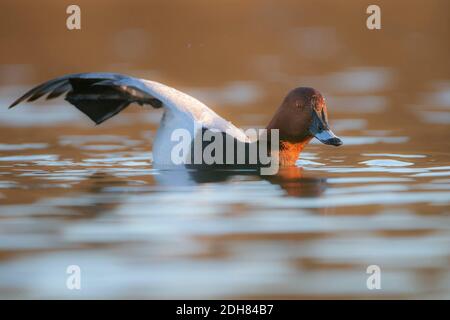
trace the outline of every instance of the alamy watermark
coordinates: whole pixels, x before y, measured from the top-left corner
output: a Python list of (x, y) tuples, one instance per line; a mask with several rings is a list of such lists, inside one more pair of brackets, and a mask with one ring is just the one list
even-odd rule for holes
[[(81, 8), (77, 5), (71, 4), (66, 9), (66, 13), (69, 15), (66, 20), (66, 26), (68, 30), (81, 30)], [(377, 5), (372, 5), (367, 6), (366, 13), (369, 15), (366, 21), (366, 25), (369, 30), (381, 30), (381, 8)]]
[(194, 127), (193, 134), (189, 130), (181, 128), (173, 130), (171, 134), (171, 141), (175, 143), (171, 149), (171, 162), (175, 165), (210, 165), (217, 166), (230, 165), (257, 166), (260, 170), (261, 175), (273, 175), (277, 173), (279, 169), (279, 129), (248, 129), (243, 132), (247, 139), (243, 141), (235, 137), (232, 130), (221, 131), (216, 129), (207, 129), (197, 125)]
[(369, 5), (366, 10), (366, 14), (370, 14), (367, 19), (366, 21), (366, 25), (369, 30), (380, 30), (381, 28), (381, 8), (377, 5)]
[(66, 26), (68, 30), (80, 30), (81, 28), (81, 8), (77, 5), (69, 5), (66, 9), (66, 13), (70, 15), (66, 18)]
[(66, 285), (67, 289), (72, 290), (81, 290), (81, 268), (77, 265), (69, 265), (66, 269), (66, 273), (69, 275), (66, 280)]
[(366, 285), (369, 290), (380, 290), (381, 288), (381, 268), (377, 265), (369, 265), (366, 270), (366, 273), (371, 275), (367, 278), (366, 283)]

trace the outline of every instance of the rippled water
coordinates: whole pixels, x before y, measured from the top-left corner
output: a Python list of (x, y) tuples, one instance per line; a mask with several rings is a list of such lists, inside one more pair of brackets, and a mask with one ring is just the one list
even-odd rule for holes
[[(0, 290), (2, 297), (109, 297), (146, 297), (150, 298), (187, 297), (197, 298), (214, 297), (448, 297), (450, 280), (450, 226), (449, 222), (450, 170), (447, 152), (426, 152), (426, 146), (414, 146), (414, 153), (409, 147), (407, 131), (398, 136), (385, 132), (368, 135), (365, 121), (356, 121), (343, 118), (333, 121), (346, 144), (340, 149), (312, 143), (298, 160), (298, 167), (282, 169), (276, 177), (263, 177), (240, 171), (223, 173), (181, 170), (161, 171), (152, 168), (151, 142), (154, 130), (150, 121), (148, 130), (135, 130), (131, 124), (123, 127), (120, 120), (105, 129), (78, 127), (61, 129), (54, 121), (49, 127), (12, 126), (1, 131), (11, 133), (0, 143)], [(83, 290), (76, 292), (65, 289), (65, 268), (73, 263), (83, 269)], [(382, 292), (373, 292), (366, 288), (366, 267), (373, 263), (382, 268)], [(6, 112), (13, 117), (30, 118), (36, 111), (25, 108)], [(34, 130), (33, 136), (27, 136), (27, 130)]]
[[(132, 1), (127, 7), (143, 25), (130, 31), (130, 21), (121, 19), (123, 8), (113, 5), (106, 13), (117, 19), (90, 20), (89, 29), (71, 44), (64, 40), (68, 31), (48, 27), (37, 35), (22, 25), (6, 28), (1, 40), (11, 50), (0, 64), (0, 298), (450, 298), (450, 76), (448, 70), (448, 41), (440, 39), (441, 21), (448, 21), (448, 10), (434, 10), (411, 5), (406, 13), (399, 4), (382, 4), (399, 19), (394, 31), (388, 13), (380, 38), (358, 27), (365, 8), (348, 4), (345, 12), (324, 1), (320, 15), (313, 4), (286, 1), (282, 6), (268, 1), (236, 8), (222, 4), (218, 13), (185, 7), (185, 15), (174, 20), (170, 3), (156, 10), (143, 10)], [(246, 171), (221, 172), (153, 169), (151, 145), (161, 113), (135, 106), (100, 126), (94, 126), (82, 114), (62, 101), (26, 104), (7, 111), (7, 105), (32, 84), (67, 72), (70, 65), (76, 72), (101, 68), (145, 77), (179, 87), (211, 105), (213, 109), (240, 127), (265, 127), (284, 94), (294, 86), (307, 85), (321, 90), (328, 101), (331, 125), (345, 143), (341, 148), (328, 147), (315, 141), (306, 148), (294, 168), (283, 168), (277, 176), (262, 177)], [(82, 272), (82, 291), (66, 289), (67, 265), (79, 265)], [(367, 266), (380, 266), (382, 290), (367, 290)], [(35, 54), (21, 54), (30, 48), (15, 47), (18, 36), (33, 44)], [(103, 16), (99, 7), (90, 7), (91, 16)], [(149, 55), (150, 66), (139, 59)], [(440, 2), (432, 2), (429, 8), (437, 8)], [(135, 50), (123, 50), (124, 43)], [(5, 17), (0, 24), (10, 23)]]

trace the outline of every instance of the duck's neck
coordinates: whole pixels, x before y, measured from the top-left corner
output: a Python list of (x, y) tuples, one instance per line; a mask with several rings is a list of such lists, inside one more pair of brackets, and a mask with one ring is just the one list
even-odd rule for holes
[[(307, 130), (295, 130), (291, 127), (285, 125), (286, 123), (289, 124), (289, 120), (283, 118), (284, 114), (280, 116), (280, 111), (278, 111), (272, 119), (269, 124), (266, 128), (269, 132), (272, 130), (278, 130), (279, 147), (278, 158), (279, 164), (283, 166), (294, 166), (299, 157), (300, 153), (312, 138), (307, 134), (297, 134), (300, 132), (307, 132)], [(270, 137), (272, 136), (270, 133)]]
[(309, 140), (307, 141), (295, 142), (291, 142), (280, 139), (279, 146), (279, 161), (280, 165), (285, 166), (291, 166), (295, 165), (295, 164), (298, 159), (301, 152)]
[(279, 164), (282, 166), (294, 166), (296, 162), (299, 158), (300, 154), (304, 148), (309, 142), (312, 138), (308, 137), (300, 141), (294, 141), (280, 137), (279, 138), (278, 150), (277, 150), (276, 154), (273, 153), (272, 146), (270, 142), (270, 134), (267, 146), (268, 150), (272, 150), (271, 154), (278, 157)]

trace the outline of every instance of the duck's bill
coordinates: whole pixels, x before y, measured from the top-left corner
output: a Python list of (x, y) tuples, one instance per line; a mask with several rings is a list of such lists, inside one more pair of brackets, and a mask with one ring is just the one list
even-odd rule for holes
[(313, 135), (321, 142), (327, 145), (339, 146), (343, 144), (342, 140), (338, 137), (330, 130), (323, 130)]

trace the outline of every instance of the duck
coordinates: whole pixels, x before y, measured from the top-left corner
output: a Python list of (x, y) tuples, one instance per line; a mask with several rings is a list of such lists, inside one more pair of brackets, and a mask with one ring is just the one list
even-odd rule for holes
[[(173, 130), (182, 129), (196, 137), (200, 127), (202, 133), (206, 130), (211, 130), (230, 138), (236, 143), (234, 152), (238, 153), (237, 143), (243, 145), (247, 156), (252, 144), (263, 140), (258, 138), (253, 140), (243, 131), (219, 115), (206, 105), (197, 99), (185, 93), (164, 84), (117, 73), (90, 72), (65, 75), (45, 82), (33, 88), (14, 101), (9, 107), (10, 109), (25, 101), (31, 102), (45, 96), (49, 99), (53, 99), (65, 94), (65, 100), (82, 112), (97, 125), (101, 124), (119, 113), (133, 103), (143, 106), (149, 106), (155, 109), (163, 109), (163, 114), (153, 144), (153, 164), (163, 166), (177, 165), (181, 163), (174, 163), (173, 151), (177, 142), (173, 138)], [(268, 142), (272, 143), (271, 134), (276, 131), (277, 154), (278, 164), (282, 166), (294, 166), (305, 146), (314, 138), (327, 145), (338, 146), (343, 144), (342, 140), (334, 134), (329, 125), (326, 100), (319, 91), (310, 87), (298, 87), (291, 90), (282, 101), (266, 128), (269, 135)], [(202, 143), (202, 151), (209, 145)], [(191, 145), (192, 151), (194, 143), (192, 138)], [(259, 157), (255, 163), (260, 164)], [(246, 155), (245, 160), (248, 165), (248, 159)]]

